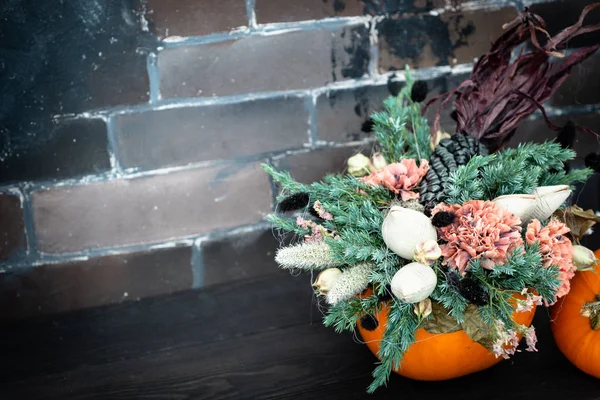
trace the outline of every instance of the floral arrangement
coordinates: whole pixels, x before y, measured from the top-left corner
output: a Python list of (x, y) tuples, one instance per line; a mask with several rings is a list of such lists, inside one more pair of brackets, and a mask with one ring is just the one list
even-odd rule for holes
[[(265, 164), (264, 168), (282, 188), (278, 200), (278, 212), (268, 218), (279, 229), (297, 234), (298, 242), (278, 250), (276, 260), (283, 269), (319, 272), (314, 284), (316, 294), (330, 304), (323, 323), (339, 332), (358, 328), (371, 331), (380, 325), (376, 316), (386, 307), (388, 317), (378, 354), (381, 363), (375, 368), (369, 392), (386, 383), (392, 370), (402, 369), (403, 356), (414, 342), (418, 329), (441, 334), (462, 328), (471, 338), (497, 357), (508, 358), (518, 350), (519, 338), (524, 336), (528, 351), (536, 351), (535, 327), (516, 322), (514, 314), (531, 311), (536, 305), (552, 304), (569, 291), (569, 283), (577, 269), (594, 264), (588, 250), (578, 244), (581, 236), (599, 219), (592, 213), (568, 204), (573, 183), (585, 181), (592, 171), (585, 169), (567, 171), (565, 165), (576, 153), (552, 141), (539, 144), (524, 143), (515, 148), (504, 148), (520, 122), (539, 108), (545, 117), (541, 103), (547, 100), (569, 74), (572, 67), (596, 51), (600, 46), (573, 51), (556, 66), (554, 60), (568, 39), (592, 29), (583, 26), (584, 16), (598, 4), (586, 7), (577, 23), (553, 37), (548, 36), (542, 19), (526, 10), (514, 21), (505, 26), (506, 31), (476, 63), (470, 77), (452, 91), (421, 105), (427, 94), (427, 83), (413, 79), (407, 67), (404, 87), (397, 96), (386, 99), (383, 111), (371, 115), (377, 147), (371, 157), (359, 153), (348, 160), (348, 174), (329, 175), (321, 181), (307, 185), (296, 182), (290, 175)], [(453, 99), (457, 129), (453, 136), (439, 131), (439, 117), (443, 106)], [(441, 102), (431, 128), (422, 114), (437, 101)], [(531, 38), (532, 50), (511, 60), (513, 49)], [(571, 123), (561, 128), (548, 121), (550, 127), (568, 136), (574, 129), (594, 133)], [(548, 37), (543, 46), (535, 35), (539, 31)]]

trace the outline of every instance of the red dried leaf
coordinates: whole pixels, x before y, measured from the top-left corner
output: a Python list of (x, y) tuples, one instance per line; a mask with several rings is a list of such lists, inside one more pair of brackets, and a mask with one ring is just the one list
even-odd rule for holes
[[(442, 99), (437, 111), (432, 132), (439, 131), (440, 111), (453, 98), (457, 115), (457, 132), (469, 134), (481, 140), (494, 150), (503, 144), (521, 122), (539, 108), (549, 126), (555, 130), (561, 129), (549, 121), (541, 104), (548, 100), (570, 74), (573, 67), (587, 58), (598, 49), (600, 45), (593, 46), (573, 51), (567, 58), (560, 52), (566, 45), (567, 41), (579, 35), (600, 29), (600, 25), (583, 26), (584, 17), (593, 9), (600, 6), (600, 2), (585, 7), (577, 23), (565, 29), (553, 37), (547, 33), (544, 20), (527, 9), (514, 20), (502, 26), (507, 30), (492, 44), (490, 51), (482, 56), (474, 66), (469, 79), (450, 92), (440, 95), (428, 102), (423, 111), (437, 100)], [(521, 54), (511, 63), (512, 50), (529, 39), (535, 48), (530, 52)], [(537, 39), (536, 32), (541, 32), (548, 38), (542, 46)], [(550, 60), (554, 56), (564, 57), (560, 63)], [(593, 133), (588, 128), (577, 127), (580, 131)]]

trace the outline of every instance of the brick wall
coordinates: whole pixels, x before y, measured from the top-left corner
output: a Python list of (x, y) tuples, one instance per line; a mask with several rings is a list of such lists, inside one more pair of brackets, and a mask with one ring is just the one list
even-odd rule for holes
[[(412, 66), (419, 78), (428, 80), (432, 95), (448, 90), (467, 76), (473, 61), (502, 32), (501, 27), (527, 5), (545, 18), (554, 30), (574, 22), (587, 1), (501, 1), (415, 0), (377, 1), (339, 0), (230, 0), (116, 1), (96, 2), (85, 8), (71, 2), (24, 5), (12, 0), (0, 6), (0, 14), (10, 16), (0, 29), (0, 120), (0, 318), (15, 318), (72, 310), (157, 295), (276, 272), (272, 257), (277, 244), (263, 218), (273, 209), (273, 183), (258, 165), (266, 160), (291, 171), (300, 181), (309, 182), (343, 169), (348, 156), (371, 147), (373, 138), (362, 127), (371, 112), (379, 109), (394, 80), (401, 81), (404, 64)], [(578, 120), (599, 131), (600, 99), (597, 75), (600, 53), (579, 67), (547, 106), (551, 116)], [(518, 133), (514, 141), (547, 139), (555, 135), (534, 117)], [(600, 145), (589, 137), (578, 136), (575, 145), (580, 158)], [(572, 48), (600, 41), (597, 34), (587, 35), (571, 43)], [(593, 190), (585, 197), (592, 206), (600, 203)], [(597, 12), (589, 17), (590, 24), (600, 20)], [(445, 115), (444, 124), (451, 131), (450, 119)]]

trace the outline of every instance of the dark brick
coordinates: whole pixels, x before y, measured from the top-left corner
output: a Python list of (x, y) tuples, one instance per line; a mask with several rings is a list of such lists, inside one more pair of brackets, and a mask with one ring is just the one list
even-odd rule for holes
[(75, 252), (92, 248), (107, 248), (116, 246), (165, 241), (174, 238), (189, 237), (207, 233), (215, 229), (232, 227), (260, 221), (271, 208), (271, 191), (267, 175), (258, 164), (230, 164), (218, 167), (195, 169), (133, 179), (92, 183), (85, 185), (56, 187), (33, 193), (34, 218), (40, 251), (47, 253)]
[(120, 161), (124, 167), (133, 167), (145, 169), (174, 165), (180, 165), (200, 161), (225, 159), (293, 148), (301, 148), (304, 143), (308, 142), (308, 115), (302, 98), (290, 97), (291, 98), (259, 100), (223, 105), (169, 109), (136, 114), (119, 116), (116, 121)]
[(368, 156), (372, 154), (372, 144), (366, 144), (362, 146), (343, 147), (314, 150), (298, 154), (288, 156), (276, 161), (275, 166), (280, 169), (288, 170), (297, 181), (303, 183), (310, 183), (321, 180), (324, 176), (330, 173), (344, 173), (347, 169), (347, 162), (348, 158), (360, 152)]
[(158, 63), (161, 73), (161, 92), (164, 97), (206, 97), (265, 91), (302, 89), (322, 86), (335, 81), (361, 77), (367, 72), (369, 59), (369, 36), (368, 29), (362, 26), (344, 28), (334, 31), (323, 30), (294, 32), (285, 34), (262, 36), (254, 36), (211, 44), (166, 49), (159, 54)]
[(6, 155), (0, 164), (0, 182), (61, 178), (73, 177), (106, 171), (110, 169), (107, 140), (106, 125), (104, 121), (97, 119), (90, 120), (82, 119), (55, 123), (48, 133), (44, 144), (34, 143), (20, 151)]
[(484, 9), (459, 13), (450, 12), (439, 15), (420, 15), (404, 17), (401, 16), (382, 20), (378, 25), (379, 39), (379, 68), (382, 73), (391, 70), (403, 69), (406, 64), (415, 67), (425, 67), (469, 62), (489, 50), (491, 42), (503, 33), (502, 25), (514, 19), (517, 14), (516, 9), (512, 7), (508, 7), (494, 11)]
[(368, 120), (372, 112), (382, 110), (383, 102), (390, 94), (386, 85), (349, 89), (335, 90), (319, 95), (316, 101), (318, 138), (325, 141), (340, 142), (359, 140), (372, 136), (372, 134), (361, 130), (363, 123)]
[[(522, 142), (528, 142), (530, 141), (539, 143), (557, 138), (557, 133), (548, 127), (546, 123), (542, 118), (536, 120), (523, 122), (518, 128), (516, 134), (510, 142), (509, 146), (513, 147)], [(580, 132), (576, 132), (575, 139), (573, 145), (573, 150), (577, 152), (576, 163), (583, 165), (583, 160), (586, 155), (592, 152), (600, 152), (600, 140), (593, 135)], [(555, 117), (550, 119), (555, 125), (563, 126), (569, 119), (578, 125), (586, 127), (596, 132), (600, 131), (600, 114), (587, 114)]]
[(197, 36), (220, 32), (228, 31), (234, 28), (248, 25), (248, 19), (246, 9), (245, 0), (204, 0), (201, 4), (196, 0), (174, 0), (169, 1), (157, 0), (147, 0), (147, 18), (150, 22), (153, 29), (159, 37), (178, 36)]
[[(431, 99), (436, 96), (454, 89), (462, 82), (469, 77), (469, 74), (458, 74), (460, 75), (443, 76), (438, 78), (432, 79), (428, 81), (429, 92), (427, 98), (421, 103), (424, 105)], [(440, 111), (440, 126), (443, 131), (452, 134), (456, 132), (456, 122), (451, 118), (450, 114), (454, 108), (453, 101), (449, 101)], [(436, 113), (443, 99), (439, 99), (436, 103), (432, 104), (427, 110), (425, 115), (431, 127), (433, 125)]]
[(308, 0), (287, 2), (279, 0), (256, 0), (255, 10), (258, 23), (285, 22), (320, 19), (339, 16), (353, 16), (362, 15), (363, 11), (363, 2), (358, 0)]
[(6, 193), (0, 193), (0, 260), (6, 260), (21, 255), (25, 251), (27, 247), (21, 201), (18, 196)]
[(574, 67), (571, 74), (553, 96), (550, 103), (554, 106), (559, 106), (583, 104), (595, 104), (600, 103), (600, 80), (598, 77), (598, 72), (600, 69), (600, 51), (596, 53), (579, 65)]
[[(545, 20), (549, 34), (554, 35), (568, 26), (572, 25), (577, 22), (583, 9), (588, 5), (595, 3), (595, 0), (558, 0), (532, 4), (530, 7), (531, 12), (539, 15)], [(568, 42), (568, 48), (574, 48), (588, 46), (598, 44), (600, 39), (600, 31), (583, 34), (577, 37)], [(585, 26), (589, 26), (600, 23), (600, 14), (596, 8), (590, 12), (586, 17), (584, 21)]]
[(192, 288), (191, 255), (191, 247), (178, 247), (145, 252), (107, 256), (69, 263), (40, 265), (36, 267), (0, 274), (0, 301), (3, 305), (0, 312), (0, 319), (20, 319), (81, 309), (166, 294)]
[[(275, 230), (271, 229), (257, 232), (238, 234), (219, 239), (202, 242), (203, 273), (202, 286), (207, 286), (277, 273), (279, 268), (274, 260), (275, 253), (280, 245), (280, 239)], [(283, 243), (287, 239), (281, 238)]]
[(52, 142), (53, 116), (58, 114), (83, 112), (91, 109), (147, 102), (149, 90), (145, 51), (157, 47), (149, 32), (143, 31), (140, 16), (136, 13), (133, 3), (116, 0), (109, 0), (95, 3), (66, 1), (62, 2), (1, 2), (0, 13), (3, 17), (0, 31), (0, 157), (19, 154)]

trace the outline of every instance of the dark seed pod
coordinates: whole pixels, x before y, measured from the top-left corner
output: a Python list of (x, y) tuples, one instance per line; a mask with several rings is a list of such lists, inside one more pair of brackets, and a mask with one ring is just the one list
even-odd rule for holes
[(456, 122), (458, 122), (458, 115), (456, 110), (453, 110), (450, 114), (450, 118)]
[(471, 303), (479, 306), (483, 306), (488, 304), (489, 300), (489, 295), (481, 284), (476, 280), (472, 278), (465, 278), (460, 281), (459, 293), (467, 300)]
[(453, 223), (456, 217), (457, 216), (453, 213), (444, 211), (440, 211), (435, 214), (432, 218), (432, 225), (439, 228), (445, 227)]
[(373, 128), (375, 124), (373, 120), (370, 117), (369, 119), (365, 121), (362, 125), (361, 130), (362, 132), (369, 133), (373, 131)]
[(557, 141), (561, 146), (561, 147), (565, 149), (572, 148), (574, 141), (576, 133), (576, 127), (573, 122), (569, 120), (562, 128), (559, 132), (557, 136)]
[(596, 172), (600, 172), (600, 153), (591, 153), (586, 156), (584, 160), (586, 167), (593, 169)]
[(377, 320), (373, 315), (369, 314), (364, 314), (360, 319), (360, 325), (366, 330), (371, 331), (375, 330), (378, 326), (379, 324)]
[(403, 84), (401, 81), (400, 82), (394, 74), (393, 76), (392, 76), (388, 79), (387, 86), (389, 93), (393, 96), (398, 96), (402, 88)]
[(428, 93), (428, 85), (426, 81), (418, 80), (413, 83), (413, 85), (411, 89), (411, 100), (414, 102), (419, 103), (423, 101), (426, 97)]
[(281, 212), (285, 212), (294, 211), (305, 207), (309, 204), (310, 198), (308, 193), (300, 192), (302, 193), (297, 193), (289, 196), (280, 201), (278, 205), (278, 210)]

